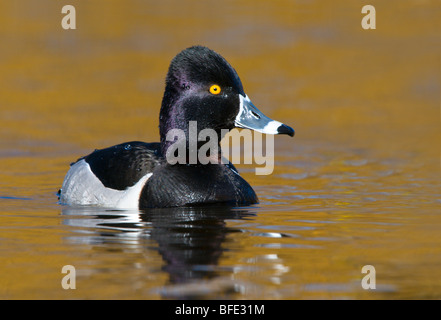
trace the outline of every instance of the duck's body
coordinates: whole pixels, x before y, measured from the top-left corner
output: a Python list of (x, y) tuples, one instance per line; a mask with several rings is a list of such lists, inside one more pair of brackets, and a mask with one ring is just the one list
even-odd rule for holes
[[(116, 208), (140, 208), (189, 206), (220, 203), (232, 205), (248, 205), (257, 203), (258, 199), (253, 189), (239, 174), (232, 164), (221, 161), (221, 150), (219, 145), (216, 155), (210, 157), (220, 160), (207, 163), (199, 158), (195, 162), (185, 163), (173, 163), (168, 157), (176, 140), (168, 138), (168, 134), (173, 129), (179, 129), (186, 138), (190, 138), (190, 121), (197, 121), (197, 133), (204, 129), (211, 129), (220, 135), (221, 129), (246, 128), (272, 134), (295, 134), (292, 129), (281, 123), (268, 118), (255, 108), (244, 92), (240, 80), (235, 71), (221, 56), (207, 48), (197, 46), (184, 50), (173, 59), (166, 80), (166, 86), (160, 114), (160, 143), (129, 142), (96, 151), (78, 160), (72, 165), (65, 178), (59, 195), (61, 202), (70, 205), (93, 205)], [(191, 152), (199, 151), (200, 144), (193, 150), (190, 142), (184, 140), (185, 157), (189, 159)]]
[(258, 199), (252, 188), (238, 173), (232, 164), (180, 164), (170, 165), (162, 155), (159, 143), (148, 143), (133, 141), (104, 149), (98, 150), (74, 162), (64, 180), (59, 199), (64, 203), (69, 204), (91, 205), (126, 209), (156, 207), (170, 207), (219, 203), (235, 205), (241, 205), (257, 203)]

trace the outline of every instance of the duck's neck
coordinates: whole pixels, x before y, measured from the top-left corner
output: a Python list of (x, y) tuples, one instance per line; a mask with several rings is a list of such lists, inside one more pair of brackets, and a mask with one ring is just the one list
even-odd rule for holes
[(184, 135), (184, 138), (177, 137), (175, 141), (167, 141), (163, 144), (161, 144), (162, 154), (169, 164), (175, 165), (176, 164), (194, 165), (217, 164), (221, 164), (222, 160), (222, 153), (220, 145), (216, 142), (216, 143), (200, 141), (193, 145), (190, 141), (186, 140)]
[(223, 130), (218, 130), (207, 128), (203, 124), (193, 120), (186, 112), (186, 108), (182, 105), (183, 101), (176, 98), (178, 96), (175, 91), (177, 90), (174, 86), (170, 86), (170, 88), (166, 88), (162, 103), (159, 122), (161, 149), (163, 155), (170, 164), (178, 160), (180, 164), (194, 164), (221, 163), (221, 151), (220, 142), (222, 138)]

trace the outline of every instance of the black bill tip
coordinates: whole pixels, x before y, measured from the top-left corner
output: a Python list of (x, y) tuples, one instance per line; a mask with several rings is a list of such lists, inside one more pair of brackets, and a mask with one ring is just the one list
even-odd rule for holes
[(294, 129), (284, 124), (281, 124), (277, 129), (277, 133), (280, 134), (286, 134), (292, 137), (293, 137), (295, 133)]

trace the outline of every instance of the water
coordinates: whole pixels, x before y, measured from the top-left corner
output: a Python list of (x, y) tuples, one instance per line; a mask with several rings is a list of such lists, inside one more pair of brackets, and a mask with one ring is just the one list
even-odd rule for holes
[[(104, 7), (99, 1), (75, 2), (78, 18), (76, 31), (61, 30), (61, 5), (52, 1), (19, 1), (0, 4), (0, 138), (0, 299), (171, 299), (194, 298), (268, 299), (380, 299), (441, 298), (440, 176), (439, 123), (440, 80), (439, 5), (433, 1), (391, 1), (377, 5), (377, 30), (366, 31), (360, 28), (362, 1), (342, 1), (337, 4), (323, 1), (226, 2), (223, 6), (207, 0), (197, 8), (178, 8), (170, 2), (113, 1)], [(256, 176), (252, 165), (237, 166), (243, 176), (254, 188), (260, 199), (259, 205), (237, 208), (219, 207), (124, 211), (94, 208), (75, 208), (58, 205), (56, 194), (71, 162), (91, 151), (127, 141), (158, 141), (158, 115), (166, 70), (170, 60), (179, 50), (197, 43), (206, 45), (222, 53), (238, 71), (248, 95), (260, 110), (296, 129), (296, 137), (276, 136), (276, 165), (271, 176)], [(66, 290), (61, 287), (64, 265), (74, 265), (76, 272), (76, 290)], [(366, 290), (361, 287), (364, 265), (373, 265), (376, 272), (376, 290)]]

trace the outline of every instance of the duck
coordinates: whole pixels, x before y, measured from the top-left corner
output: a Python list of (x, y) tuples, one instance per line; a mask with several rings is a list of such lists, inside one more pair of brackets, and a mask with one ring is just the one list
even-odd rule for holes
[[(209, 129), (220, 137), (234, 128), (248, 129), (267, 134), (294, 136), (294, 129), (265, 115), (255, 107), (245, 92), (241, 81), (235, 69), (218, 53), (204, 46), (197, 45), (182, 50), (171, 61), (165, 81), (165, 88), (159, 114), (159, 128), (160, 142), (151, 142), (131, 141), (94, 151), (71, 164), (58, 193), (60, 204), (72, 206), (95, 206), (120, 209), (140, 209), (196, 206), (216, 204), (223, 204), (231, 206), (248, 206), (259, 202), (256, 193), (231, 162), (221, 160), (221, 149), (219, 143), (216, 153), (207, 160), (200, 156), (193, 162), (188, 161), (193, 151), (200, 151), (201, 141), (192, 144), (188, 140), (192, 124), (197, 123), (197, 134)], [(176, 155), (177, 150), (184, 152), (183, 161), (171, 161), (169, 155)], [(184, 139), (179, 140), (177, 135), (170, 139), (169, 132), (179, 132)]]

